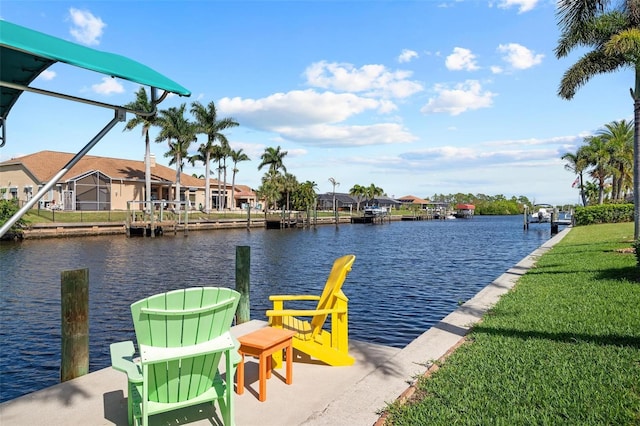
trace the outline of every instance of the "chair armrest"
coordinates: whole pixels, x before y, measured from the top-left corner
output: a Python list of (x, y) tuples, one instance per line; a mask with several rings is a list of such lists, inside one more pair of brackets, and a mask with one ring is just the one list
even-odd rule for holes
[(240, 346), (239, 342), (235, 336), (231, 335), (231, 337), (233, 341), (234, 347), (230, 352), (231, 359), (231, 363), (234, 367), (238, 365), (242, 360), (242, 358), (238, 351), (239, 351)]
[(281, 301), (302, 300), (319, 300), (321, 296), (315, 295), (272, 295), (268, 297), (270, 301)]
[(348, 311), (345, 309), (328, 309), (306, 310), (300, 310), (289, 309), (285, 310), (266, 310), (266, 317), (273, 317), (296, 316), (310, 316), (330, 314), (337, 313), (345, 313)]
[(136, 383), (141, 383), (143, 379), (139, 364), (133, 361), (133, 356), (135, 352), (134, 346), (132, 341), (126, 341), (122, 342), (114, 343), (110, 345), (111, 363), (113, 369), (126, 373), (129, 381)]
[(158, 347), (140, 344), (140, 348), (141, 362), (143, 365), (169, 361), (185, 358), (190, 358), (202, 355), (230, 350), (234, 350), (234, 343), (230, 331), (225, 333), (209, 341), (194, 345), (179, 347)]

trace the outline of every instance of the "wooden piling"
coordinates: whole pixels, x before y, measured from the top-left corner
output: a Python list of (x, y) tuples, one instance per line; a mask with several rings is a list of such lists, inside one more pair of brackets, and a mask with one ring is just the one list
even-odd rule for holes
[(88, 295), (89, 285), (89, 270), (85, 268), (61, 272), (61, 333), (62, 343), (61, 358), (60, 381), (63, 382), (87, 374), (89, 369), (89, 299)]
[(250, 289), (250, 246), (236, 246), (236, 290), (241, 294), (236, 315), (236, 324), (241, 324), (250, 321), (250, 301), (249, 297)]
[(550, 224), (551, 226), (550, 233), (552, 237), (558, 233), (558, 227), (557, 218), (558, 214), (557, 210), (554, 210), (551, 214)]

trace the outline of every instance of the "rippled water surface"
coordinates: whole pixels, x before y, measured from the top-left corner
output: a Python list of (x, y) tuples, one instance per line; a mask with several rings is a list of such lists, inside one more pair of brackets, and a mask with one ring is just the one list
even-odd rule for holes
[(235, 287), (235, 246), (251, 246), (251, 319), (266, 319), (264, 312), (269, 309), (268, 294), (320, 293), (334, 258), (350, 253), (356, 254), (356, 261), (343, 289), (349, 300), (350, 338), (399, 347), (403, 347), (535, 249), (550, 237), (550, 227), (542, 225), (522, 231), (522, 216), (495, 217), (479, 217), (469, 220), (395, 222), (382, 225), (324, 225), (316, 229), (203, 231), (151, 239), (116, 236), (37, 240), (0, 244), (0, 309), (2, 321), (0, 331), (0, 402), (58, 383), (60, 363), (60, 272), (88, 267), (90, 283), (90, 372), (109, 366), (109, 343), (135, 339), (129, 308), (132, 302), (156, 293), (192, 286), (216, 286)]

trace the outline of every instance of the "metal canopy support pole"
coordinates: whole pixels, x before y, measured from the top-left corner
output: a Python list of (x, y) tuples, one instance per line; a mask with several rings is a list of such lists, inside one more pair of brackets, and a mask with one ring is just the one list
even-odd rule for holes
[(115, 117), (79, 152), (54, 176), (39, 190), (37, 194), (33, 197), (0, 228), (0, 237), (7, 233), (10, 228), (29, 210), (43, 197), (45, 193), (49, 191), (79, 160), (83, 158), (85, 154), (110, 131), (118, 122), (125, 121), (126, 117), (126, 110), (118, 108), (115, 111)]
[(1, 134), (0, 139), (0, 148), (4, 146), (6, 141), (6, 122), (5, 118), (1, 117), (0, 118), (0, 129)]

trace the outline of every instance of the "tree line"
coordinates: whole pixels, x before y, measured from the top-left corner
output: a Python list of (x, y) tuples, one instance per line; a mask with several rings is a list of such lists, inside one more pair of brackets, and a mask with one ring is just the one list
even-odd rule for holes
[(455, 207), (458, 204), (473, 204), (475, 207), (475, 214), (484, 215), (511, 215), (522, 214), (524, 210), (524, 206), (531, 206), (533, 203), (525, 196), (513, 196), (508, 198), (501, 194), (492, 196), (483, 194), (459, 193), (446, 195), (442, 194), (435, 194), (431, 197), (431, 201), (441, 203), (446, 203)]
[(607, 123), (593, 135), (583, 138), (583, 144), (574, 152), (565, 153), (561, 158), (566, 161), (564, 168), (578, 175), (574, 186), (578, 186), (583, 206), (603, 204), (605, 201), (617, 203), (627, 201), (633, 194), (634, 123), (624, 120)]
[[(185, 102), (178, 107), (168, 108), (149, 115), (137, 115), (126, 123), (124, 131), (129, 131), (137, 127), (142, 127), (142, 134), (145, 139), (145, 172), (146, 202), (150, 201), (151, 190), (150, 177), (150, 137), (149, 132), (152, 127), (159, 127), (159, 132), (154, 142), (168, 142), (168, 151), (163, 155), (170, 160), (169, 165), (174, 165), (176, 169), (176, 201), (180, 202), (180, 177), (186, 160), (193, 165), (197, 162), (202, 162), (205, 167), (205, 211), (209, 212), (211, 208), (210, 167), (211, 160), (217, 162), (218, 182), (217, 206), (219, 210), (226, 208), (225, 202), (226, 198), (222, 195), (226, 190), (228, 161), (232, 163), (232, 193), (235, 193), (235, 180), (238, 162), (250, 160), (242, 149), (232, 150), (223, 131), (239, 125), (233, 118), (218, 118), (217, 112), (214, 102), (204, 105), (196, 101), (191, 104), (190, 111), (195, 121), (189, 120), (185, 115), (187, 106)], [(153, 112), (154, 108), (147, 95), (145, 88), (141, 87), (136, 93), (136, 99), (124, 107), (137, 111)], [(197, 134), (206, 135), (206, 142), (200, 144), (195, 154), (189, 155), (189, 149), (192, 143), (197, 141)], [(224, 185), (224, 192), (220, 189)]]

